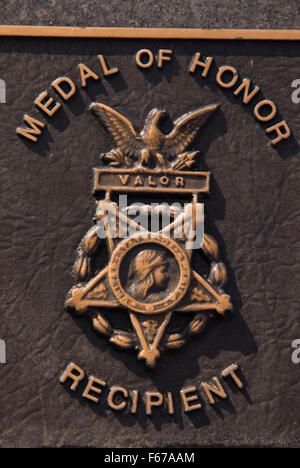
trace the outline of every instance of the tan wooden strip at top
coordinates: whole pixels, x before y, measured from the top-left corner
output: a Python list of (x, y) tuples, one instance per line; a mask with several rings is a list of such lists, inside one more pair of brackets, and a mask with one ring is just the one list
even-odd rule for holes
[(0, 25), (0, 36), (50, 37), (90, 38), (121, 38), (144, 39), (200, 39), (223, 40), (300, 40), (300, 30), (274, 30), (252, 29), (206, 29), (184, 28), (124, 28), (102, 27), (76, 27), (54, 26), (33, 26), (11, 25)]

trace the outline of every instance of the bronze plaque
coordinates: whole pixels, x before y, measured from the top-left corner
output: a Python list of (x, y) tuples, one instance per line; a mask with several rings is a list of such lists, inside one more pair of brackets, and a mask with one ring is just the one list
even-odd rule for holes
[(3, 446), (145, 447), (151, 447), (254, 446), (299, 446), (299, 397), (297, 393), (300, 338), (296, 313), (300, 270), (298, 258), (299, 162), (299, 31), (188, 30), (32, 27), (2, 27), (0, 55), (3, 64), (0, 89), (2, 157), (2, 265), (3, 315), (0, 347), (1, 399), (4, 403), (0, 439)]

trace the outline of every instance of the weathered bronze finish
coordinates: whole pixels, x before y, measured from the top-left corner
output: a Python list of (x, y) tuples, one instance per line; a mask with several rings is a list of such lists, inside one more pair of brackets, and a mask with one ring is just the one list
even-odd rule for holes
[[(197, 229), (196, 213), (199, 206), (197, 193), (209, 191), (209, 173), (189, 171), (197, 156), (197, 151), (186, 151), (203, 124), (217, 108), (216, 103), (185, 114), (174, 122), (173, 130), (166, 135), (159, 128), (160, 119), (168, 114), (163, 110), (153, 109), (148, 116), (143, 130), (139, 134), (127, 119), (110, 107), (100, 103), (93, 103), (90, 107), (111, 135), (117, 147), (102, 156), (103, 161), (113, 169), (95, 168), (94, 192), (105, 192), (105, 198), (98, 202), (95, 221), (103, 221), (106, 215), (116, 216), (118, 223), (136, 230), (123, 240), (118, 226), (112, 233), (110, 223), (104, 222), (109, 256), (108, 265), (95, 275), (91, 274), (91, 260), (96, 254), (101, 241), (96, 226), (89, 230), (81, 242), (74, 267), (74, 275), (78, 283), (69, 292), (65, 306), (79, 315), (89, 315), (95, 329), (117, 346), (128, 349), (134, 348), (139, 350), (138, 358), (145, 360), (148, 366), (154, 366), (162, 350), (182, 347), (189, 335), (198, 333), (203, 330), (212, 312), (222, 315), (233, 308), (229, 297), (221, 289), (226, 279), (226, 266), (219, 260), (218, 245), (210, 235), (205, 234), (201, 249), (210, 265), (210, 271), (207, 277), (202, 276), (191, 268), (193, 249), (190, 244)], [(193, 201), (167, 226), (156, 232), (145, 229), (124, 213), (110, 197), (112, 192), (189, 194)], [(133, 331), (115, 329), (108, 318), (113, 308), (125, 308), (129, 313)], [(165, 332), (173, 313), (191, 314), (192, 318), (182, 331)], [(176, 237), (174, 233), (181, 228), (183, 220), (189, 228)]]
[(173, 130), (166, 135), (159, 129), (159, 121), (167, 115), (166, 111), (157, 109), (151, 110), (146, 119), (144, 127), (140, 133), (136, 132), (129, 120), (113, 109), (103, 104), (94, 103), (89, 107), (96, 115), (108, 131), (118, 146), (116, 150), (112, 150), (105, 158), (112, 160), (111, 165), (118, 166), (124, 165), (128, 166), (133, 165), (133, 161), (129, 157), (139, 159), (139, 169), (149, 165), (151, 158), (155, 160), (160, 167), (167, 168), (169, 164), (167, 162), (171, 157), (177, 156), (177, 160), (174, 165), (174, 170), (181, 164), (181, 168), (190, 166), (196, 153), (182, 153), (194, 139), (200, 127), (205, 123), (207, 119), (217, 108), (216, 104), (204, 107), (184, 115), (175, 121)]
[[(128, 411), (132, 414), (136, 414), (138, 409), (144, 408), (145, 415), (152, 416), (154, 408), (164, 409), (170, 414), (175, 414), (174, 393), (169, 391), (164, 394), (158, 391), (147, 391), (142, 395), (136, 390), (128, 390), (126, 387), (117, 385), (110, 387), (109, 383), (92, 375), (87, 376), (82, 368), (72, 361), (64, 370), (60, 377), (60, 383), (69, 385), (71, 391), (76, 392), (80, 383), (86, 383), (81, 396), (93, 402), (102, 404), (106, 402), (107, 406), (116, 411)], [(185, 413), (199, 410), (203, 407), (198, 398), (200, 393), (196, 385), (181, 388), (179, 392), (182, 407)], [(220, 400), (226, 400), (228, 396), (219, 378), (215, 375), (210, 382), (202, 382), (201, 385), (203, 394), (209, 403), (213, 406), (216, 402), (215, 394)], [(236, 388), (242, 389), (243, 385), (236, 373), (239, 365), (233, 364), (219, 373), (223, 378), (231, 376), (231, 384)], [(107, 397), (103, 396), (103, 390), (108, 387)]]

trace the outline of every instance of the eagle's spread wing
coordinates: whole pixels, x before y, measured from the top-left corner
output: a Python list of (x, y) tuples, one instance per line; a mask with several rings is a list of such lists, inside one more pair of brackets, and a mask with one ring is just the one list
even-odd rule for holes
[(171, 156), (174, 156), (184, 151), (192, 142), (198, 132), (200, 128), (206, 121), (211, 114), (215, 111), (219, 104), (213, 104), (201, 108), (183, 115), (178, 119), (174, 123), (174, 127), (172, 131), (166, 136), (163, 148), (163, 152), (164, 151)]
[(105, 105), (101, 103), (91, 103), (90, 110), (94, 113), (110, 134), (118, 147), (124, 154), (135, 154), (137, 150), (142, 147), (141, 140), (139, 136), (136, 132), (130, 121), (110, 107)]

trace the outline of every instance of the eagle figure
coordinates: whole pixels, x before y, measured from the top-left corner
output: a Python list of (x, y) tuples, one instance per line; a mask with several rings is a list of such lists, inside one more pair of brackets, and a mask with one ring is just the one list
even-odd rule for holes
[(166, 168), (167, 166), (166, 158), (171, 158), (183, 152), (193, 141), (200, 128), (217, 108), (219, 104), (213, 104), (202, 107), (183, 115), (175, 121), (173, 128), (168, 134), (164, 134), (159, 127), (161, 119), (169, 115), (165, 110), (160, 110), (156, 108), (152, 109), (147, 116), (143, 130), (139, 134), (134, 128), (130, 121), (125, 117), (110, 107), (101, 103), (92, 103), (89, 109), (93, 112), (108, 131), (119, 149), (124, 155), (138, 159), (141, 167), (149, 164), (152, 158), (157, 161), (160, 166)]

